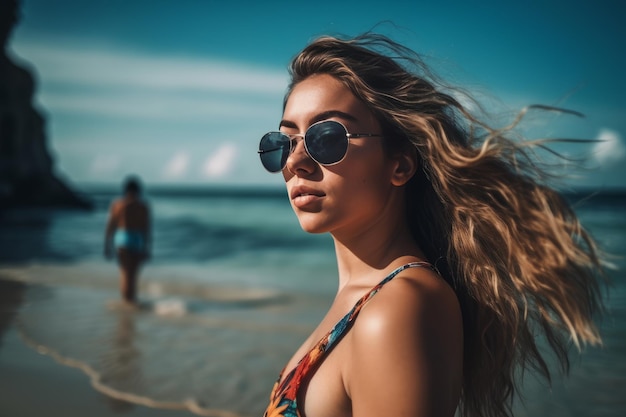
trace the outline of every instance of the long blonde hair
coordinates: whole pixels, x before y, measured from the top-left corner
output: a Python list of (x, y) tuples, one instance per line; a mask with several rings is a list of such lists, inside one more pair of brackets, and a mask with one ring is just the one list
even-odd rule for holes
[(464, 370), (460, 409), (464, 416), (510, 416), (513, 398), (519, 391), (519, 371), (531, 368), (550, 379), (550, 370), (536, 338), (542, 334), (565, 372), (569, 368), (568, 349), (571, 340), (579, 349), (582, 343), (600, 343), (600, 337), (592, 319), (602, 310), (601, 285), (602, 267), (596, 246), (565, 199), (557, 192), (545, 184), (543, 172), (529, 155), (528, 144), (506, 138), (510, 128), (494, 129), (473, 115), (446, 89), (440, 87), (417, 54), (381, 35), (369, 33), (352, 39), (322, 37), (312, 42), (293, 59), (290, 66), (291, 83), (284, 102), (296, 84), (314, 74), (329, 74), (344, 83), (356, 97), (368, 105), (382, 125), (386, 149), (393, 153), (414, 145), (421, 167), (406, 186), (407, 215), (412, 234), (426, 255), (455, 290), (463, 311), (464, 329)]

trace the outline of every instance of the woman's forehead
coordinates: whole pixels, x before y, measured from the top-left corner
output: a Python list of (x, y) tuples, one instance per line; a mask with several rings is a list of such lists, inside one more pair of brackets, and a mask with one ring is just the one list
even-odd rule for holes
[[(321, 119), (336, 118), (346, 121), (359, 121), (372, 119), (372, 114), (367, 106), (355, 96), (348, 87), (335, 77), (327, 74), (320, 74), (308, 77), (294, 86), (287, 100), (283, 116), (283, 121), (288, 123), (299, 124), (306, 122), (320, 121), (321, 115), (327, 114), (330, 116)], [(341, 117), (342, 113), (347, 117)]]

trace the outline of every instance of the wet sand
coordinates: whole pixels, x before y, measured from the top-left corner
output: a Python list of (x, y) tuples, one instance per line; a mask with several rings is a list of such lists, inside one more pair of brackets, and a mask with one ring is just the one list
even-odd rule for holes
[(28, 286), (17, 282), (0, 279), (0, 394), (0, 416), (15, 417), (37, 417), (42, 415), (72, 417), (104, 417), (124, 415), (130, 417), (190, 417), (195, 415), (187, 411), (155, 409), (110, 398), (92, 388), (88, 377), (79, 370), (61, 365), (51, 357), (40, 354), (26, 344), (20, 337), (13, 319), (21, 304), (22, 297)]

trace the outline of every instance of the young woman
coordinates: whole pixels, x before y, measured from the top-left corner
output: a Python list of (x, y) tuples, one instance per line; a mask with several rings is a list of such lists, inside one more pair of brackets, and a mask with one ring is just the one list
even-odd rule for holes
[(503, 132), (479, 123), (446, 89), (437, 88), (414, 53), (384, 37), (371, 34), (348, 40), (324, 37), (312, 42), (290, 63), (291, 83), (286, 95), (280, 131), (265, 134), (258, 149), (265, 169), (283, 174), (292, 206), (304, 231), (333, 235), (340, 279), (336, 296), (326, 316), (285, 366), (273, 390), (265, 416), (345, 417), (416, 416), (453, 416), (457, 407), (465, 416), (504, 416), (510, 414), (519, 369), (535, 368), (549, 378), (548, 368), (534, 336), (540, 331), (566, 369), (568, 337), (577, 345), (601, 341), (591, 318), (601, 306), (598, 278), (601, 270), (595, 246), (564, 199), (541, 181), (541, 171), (527, 158), (522, 145), (506, 139)]

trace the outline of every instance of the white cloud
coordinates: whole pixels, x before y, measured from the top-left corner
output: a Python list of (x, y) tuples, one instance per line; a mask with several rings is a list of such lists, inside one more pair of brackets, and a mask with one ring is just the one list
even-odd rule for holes
[(228, 118), (239, 118), (243, 115), (269, 119), (278, 117), (280, 110), (280, 101), (277, 97), (274, 107), (251, 102), (244, 99), (236, 101), (222, 99), (209, 94), (202, 96), (191, 96), (184, 94), (154, 94), (150, 92), (81, 92), (48, 92), (43, 94), (41, 101), (44, 107), (55, 113), (61, 112), (79, 115), (91, 115), (130, 119), (170, 120), (176, 121), (199, 120), (207, 121), (211, 118), (221, 120)]
[(600, 142), (595, 145), (592, 151), (592, 154), (596, 162), (602, 165), (612, 165), (622, 160), (626, 157), (626, 146), (623, 141), (623, 140), (618, 132), (608, 129), (602, 129), (599, 133), (597, 138)]
[(172, 156), (170, 160), (166, 163), (164, 171), (164, 176), (169, 179), (176, 179), (180, 178), (184, 176), (188, 170), (190, 162), (190, 154), (186, 151), (179, 151)]
[(221, 91), (269, 94), (282, 94), (287, 84), (287, 74), (283, 71), (273, 71), (249, 64), (211, 59), (203, 59), (167, 56), (160, 56), (126, 50), (101, 48), (62, 41), (48, 41), (32, 42), (24, 41), (16, 43), (14, 49), (34, 63), (44, 81), (95, 86), (141, 88), (165, 90), (180, 89), (196, 91)]
[(97, 175), (107, 175), (115, 172), (119, 168), (120, 164), (120, 156), (111, 154), (97, 154), (94, 158), (91, 164), (90, 169), (90, 173)]
[(18, 41), (13, 48), (32, 62), (41, 81), (37, 93), (38, 99), (51, 115), (63, 113), (73, 115), (105, 116), (109, 118), (190, 121), (208, 121), (218, 119), (239, 118), (243, 115), (258, 120), (276, 118), (280, 111), (283, 93), (289, 79), (285, 70), (272, 70), (246, 63), (226, 61), (208, 58), (190, 58), (175, 56), (151, 55), (144, 52), (136, 52), (104, 46), (83, 45), (74, 40)]
[(207, 158), (203, 166), (203, 173), (206, 177), (211, 178), (221, 177), (227, 174), (232, 170), (237, 152), (237, 148), (232, 144), (228, 143), (223, 145), (215, 152)]

